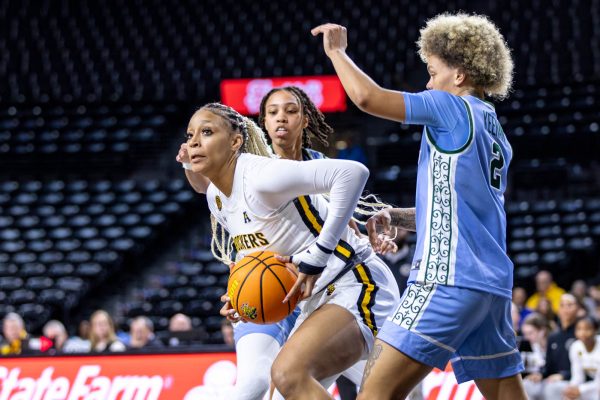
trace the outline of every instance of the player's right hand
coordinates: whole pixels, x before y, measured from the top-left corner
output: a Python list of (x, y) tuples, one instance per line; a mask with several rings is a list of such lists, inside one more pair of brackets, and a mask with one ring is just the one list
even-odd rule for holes
[(180, 163), (189, 163), (191, 162), (187, 149), (187, 143), (182, 143), (176, 158), (176, 161)]
[(399, 250), (397, 245), (392, 238), (386, 235), (380, 233), (378, 236), (379, 244), (380, 242), (380, 247), (378, 253), (382, 255), (385, 255), (391, 253), (395, 253)]
[(220, 311), (220, 315), (221, 315), (231, 322), (234, 323), (238, 322), (242, 319), (233, 307), (232, 307), (229, 296), (225, 294), (221, 296), (221, 301), (226, 304), (224, 304)]
[(311, 34), (314, 36), (323, 33), (323, 46), (327, 56), (331, 57), (331, 55), (337, 51), (345, 51), (347, 44), (347, 29), (343, 26), (331, 23), (327, 23), (316, 27), (311, 30)]
[[(369, 219), (366, 224), (369, 240), (373, 248), (377, 252), (381, 252), (383, 247), (384, 242), (383, 238), (385, 236), (392, 237), (391, 226), (391, 215), (387, 209), (381, 210), (371, 217)], [(383, 231), (382, 232), (384, 236), (382, 236), (377, 232), (377, 227), (382, 227)]]

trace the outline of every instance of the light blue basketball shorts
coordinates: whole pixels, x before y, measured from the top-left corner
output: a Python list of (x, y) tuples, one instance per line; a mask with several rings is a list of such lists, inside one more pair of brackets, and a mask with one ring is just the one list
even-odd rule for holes
[(512, 328), (510, 299), (481, 291), (435, 284), (412, 283), (407, 287), (395, 312), (388, 317), (377, 338), (394, 347), (406, 355), (424, 364), (443, 370), (450, 360), (458, 383), (479, 379), (508, 377), (523, 371), (524, 366), (516, 346), (515, 334)]
[(236, 345), (240, 338), (251, 333), (262, 333), (271, 336), (277, 340), (281, 346), (285, 343), (300, 313), (300, 310), (297, 306), (292, 313), (284, 319), (278, 323), (262, 325), (249, 322), (239, 322), (234, 325), (234, 338)]

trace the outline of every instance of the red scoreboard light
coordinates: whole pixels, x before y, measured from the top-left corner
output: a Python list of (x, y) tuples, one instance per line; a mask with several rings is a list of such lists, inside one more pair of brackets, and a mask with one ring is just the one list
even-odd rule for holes
[(221, 101), (241, 113), (248, 115), (258, 114), (261, 100), (272, 88), (286, 86), (297, 86), (304, 90), (317, 107), (323, 112), (346, 111), (346, 96), (342, 85), (338, 77), (334, 76), (305, 76), (251, 79), (230, 79), (221, 81)]

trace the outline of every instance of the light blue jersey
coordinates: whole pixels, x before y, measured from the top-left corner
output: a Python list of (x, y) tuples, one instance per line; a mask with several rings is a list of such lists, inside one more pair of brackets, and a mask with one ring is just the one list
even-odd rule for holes
[(513, 281), (513, 265), (506, 253), (506, 217), (504, 209), (504, 194), (507, 182), (507, 169), (512, 157), (512, 149), (499, 123), (493, 106), (473, 96), (460, 97), (441, 91), (430, 90), (415, 94), (403, 93), (406, 105), (406, 123), (425, 125), (419, 158), (416, 199), (417, 245), (413, 262), (413, 270), (408, 282), (433, 283), (479, 290), (510, 298)]

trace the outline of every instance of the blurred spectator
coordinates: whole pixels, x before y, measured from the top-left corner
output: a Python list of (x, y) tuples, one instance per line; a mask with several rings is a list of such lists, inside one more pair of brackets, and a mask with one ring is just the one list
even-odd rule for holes
[(564, 398), (571, 400), (579, 399), (586, 400), (598, 400), (600, 393), (600, 382), (596, 381), (597, 372), (600, 368), (600, 346), (599, 341), (600, 337), (597, 336), (598, 324), (595, 319), (589, 317), (585, 317), (578, 320), (575, 326), (575, 336), (577, 339), (572, 345), (569, 352), (569, 357), (571, 364), (571, 378), (568, 386), (563, 392)]
[(90, 318), (91, 330), (90, 335), (91, 351), (100, 353), (109, 352), (120, 352), (126, 349), (124, 344), (117, 339), (113, 320), (107, 312), (103, 310), (98, 310), (94, 312)]
[(133, 319), (130, 325), (130, 338), (129, 347), (136, 349), (150, 349), (162, 348), (165, 346), (154, 336), (154, 326), (152, 322), (149, 318), (142, 316)]
[(541, 390), (542, 370), (545, 364), (549, 331), (550, 327), (545, 317), (537, 313), (530, 313), (524, 320), (521, 327), (524, 340), (520, 346), (521, 355), (525, 366), (524, 377), (524, 386), (529, 398), (534, 399), (540, 398)]
[(227, 345), (231, 347), (235, 347), (234, 334), (233, 327), (231, 323), (231, 322), (226, 319), (224, 319), (221, 324), (221, 331), (223, 338), (223, 342)]
[(520, 319), (519, 324), (519, 328), (520, 328), (524, 320), (533, 310), (528, 309), (525, 305), (527, 298), (527, 294), (524, 288), (520, 287), (514, 287), (512, 294), (512, 302), (518, 307)]
[(595, 317), (595, 319), (600, 321), (600, 285), (590, 285), (588, 291), (589, 295), (592, 299), (594, 301), (594, 305), (595, 311), (591, 315)]
[(585, 309), (588, 315), (594, 315), (596, 311), (596, 303), (593, 298), (588, 295), (588, 291), (587, 284), (582, 280), (577, 280), (573, 282), (571, 288), (570, 293), (574, 295), (579, 302)]
[(526, 301), (526, 307), (532, 310), (536, 310), (540, 299), (545, 298), (551, 302), (553, 313), (558, 311), (561, 295), (565, 293), (564, 289), (561, 288), (556, 285), (550, 272), (542, 270), (537, 273), (535, 278), (536, 284), (536, 292)]
[(179, 332), (188, 331), (192, 330), (192, 324), (191, 320), (186, 314), (179, 313), (172, 316), (169, 322), (169, 332)]
[(3, 355), (16, 355), (30, 352), (29, 351), (29, 336), (25, 328), (24, 322), (21, 316), (13, 312), (10, 312), (4, 317), (2, 325), (2, 331), (4, 340), (0, 346), (0, 353)]
[(541, 315), (545, 317), (548, 322), (550, 326), (550, 332), (554, 331), (558, 329), (558, 323), (557, 325), (558, 320), (557, 315), (553, 312), (551, 304), (549, 299), (543, 298), (538, 302), (537, 308), (534, 311)]
[(191, 319), (184, 314), (179, 313), (170, 318), (169, 325), (169, 333), (168, 344), (170, 347), (187, 346), (196, 345), (204, 342), (208, 338), (208, 334), (202, 329), (193, 329)]
[(70, 339), (64, 326), (60, 321), (54, 320), (50, 320), (43, 326), (43, 335), (53, 341), (53, 348), (49, 350), (49, 354), (62, 353), (82, 353), (89, 352), (91, 348), (90, 342), (76, 337)]
[(560, 323), (558, 331), (551, 334), (548, 339), (548, 347), (546, 357), (546, 364), (543, 370), (543, 374), (544, 378), (542, 392), (545, 399), (561, 399), (562, 391), (566, 388), (571, 377), (571, 367), (569, 357), (569, 349), (571, 345), (575, 340), (575, 324), (579, 307), (577, 300), (572, 294), (562, 294), (560, 301), (558, 315)]
[(91, 328), (90, 323), (88, 320), (83, 320), (79, 323), (78, 328), (78, 337), (83, 340), (89, 341), (90, 337), (90, 332)]

